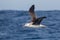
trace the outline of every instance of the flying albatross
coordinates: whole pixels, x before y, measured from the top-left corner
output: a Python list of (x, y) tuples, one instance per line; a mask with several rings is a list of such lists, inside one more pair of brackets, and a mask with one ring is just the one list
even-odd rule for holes
[(40, 25), (40, 24), (45, 17), (46, 19), (45, 15), (44, 17), (37, 18), (34, 11), (35, 7), (36, 6), (32, 5), (29, 10), (30, 16), (31, 14), (31, 19), (32, 19), (30, 23), (25, 24), (25, 26), (33, 26)]

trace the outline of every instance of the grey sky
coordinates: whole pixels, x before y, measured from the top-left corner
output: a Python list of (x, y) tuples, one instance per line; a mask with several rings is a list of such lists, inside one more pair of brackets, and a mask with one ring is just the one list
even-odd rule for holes
[(60, 10), (60, 0), (0, 0), (0, 10), (28, 10), (32, 4), (35, 4), (36, 10)]

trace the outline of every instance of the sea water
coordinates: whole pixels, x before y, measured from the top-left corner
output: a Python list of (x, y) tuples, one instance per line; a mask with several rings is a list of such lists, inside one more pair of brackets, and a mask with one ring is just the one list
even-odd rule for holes
[(46, 16), (47, 18), (42, 21), (41, 24), (48, 26), (44, 28), (34, 28), (24, 27), (24, 24), (28, 22), (30, 22), (31, 18), (31, 16), (30, 16), (28, 11), (23, 11), (9, 10), (3, 10), (1, 11), (0, 12), (0, 40), (60, 40), (60, 11), (59, 10), (47, 11), (37, 11), (35, 12), (37, 16), (37, 17), (41, 17)]

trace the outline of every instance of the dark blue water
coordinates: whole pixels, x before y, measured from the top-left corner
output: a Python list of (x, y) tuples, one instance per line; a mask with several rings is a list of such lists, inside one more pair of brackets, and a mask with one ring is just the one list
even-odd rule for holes
[(8, 10), (10, 11), (7, 10), (5, 11), (0, 11), (0, 40), (60, 40), (60, 11), (36, 11), (36, 15), (39, 17), (46, 16), (47, 18), (43, 20), (41, 24), (43, 24), (47, 26), (48, 27), (42, 28), (34, 28), (24, 27), (24, 24), (30, 21), (31, 18), (28, 12), (26, 11), (14, 11)]

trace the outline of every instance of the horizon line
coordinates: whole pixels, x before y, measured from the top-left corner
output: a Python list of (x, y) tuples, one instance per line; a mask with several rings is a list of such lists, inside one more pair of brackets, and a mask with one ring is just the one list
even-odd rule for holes
[[(37, 11), (60, 11), (60, 10), (34, 10)], [(29, 11), (27, 10), (13, 10), (7, 9), (6, 12), (7, 10), (10, 11), (8, 10), (13, 11)], [(4, 11), (6, 10), (0, 10), (0, 11)]]

